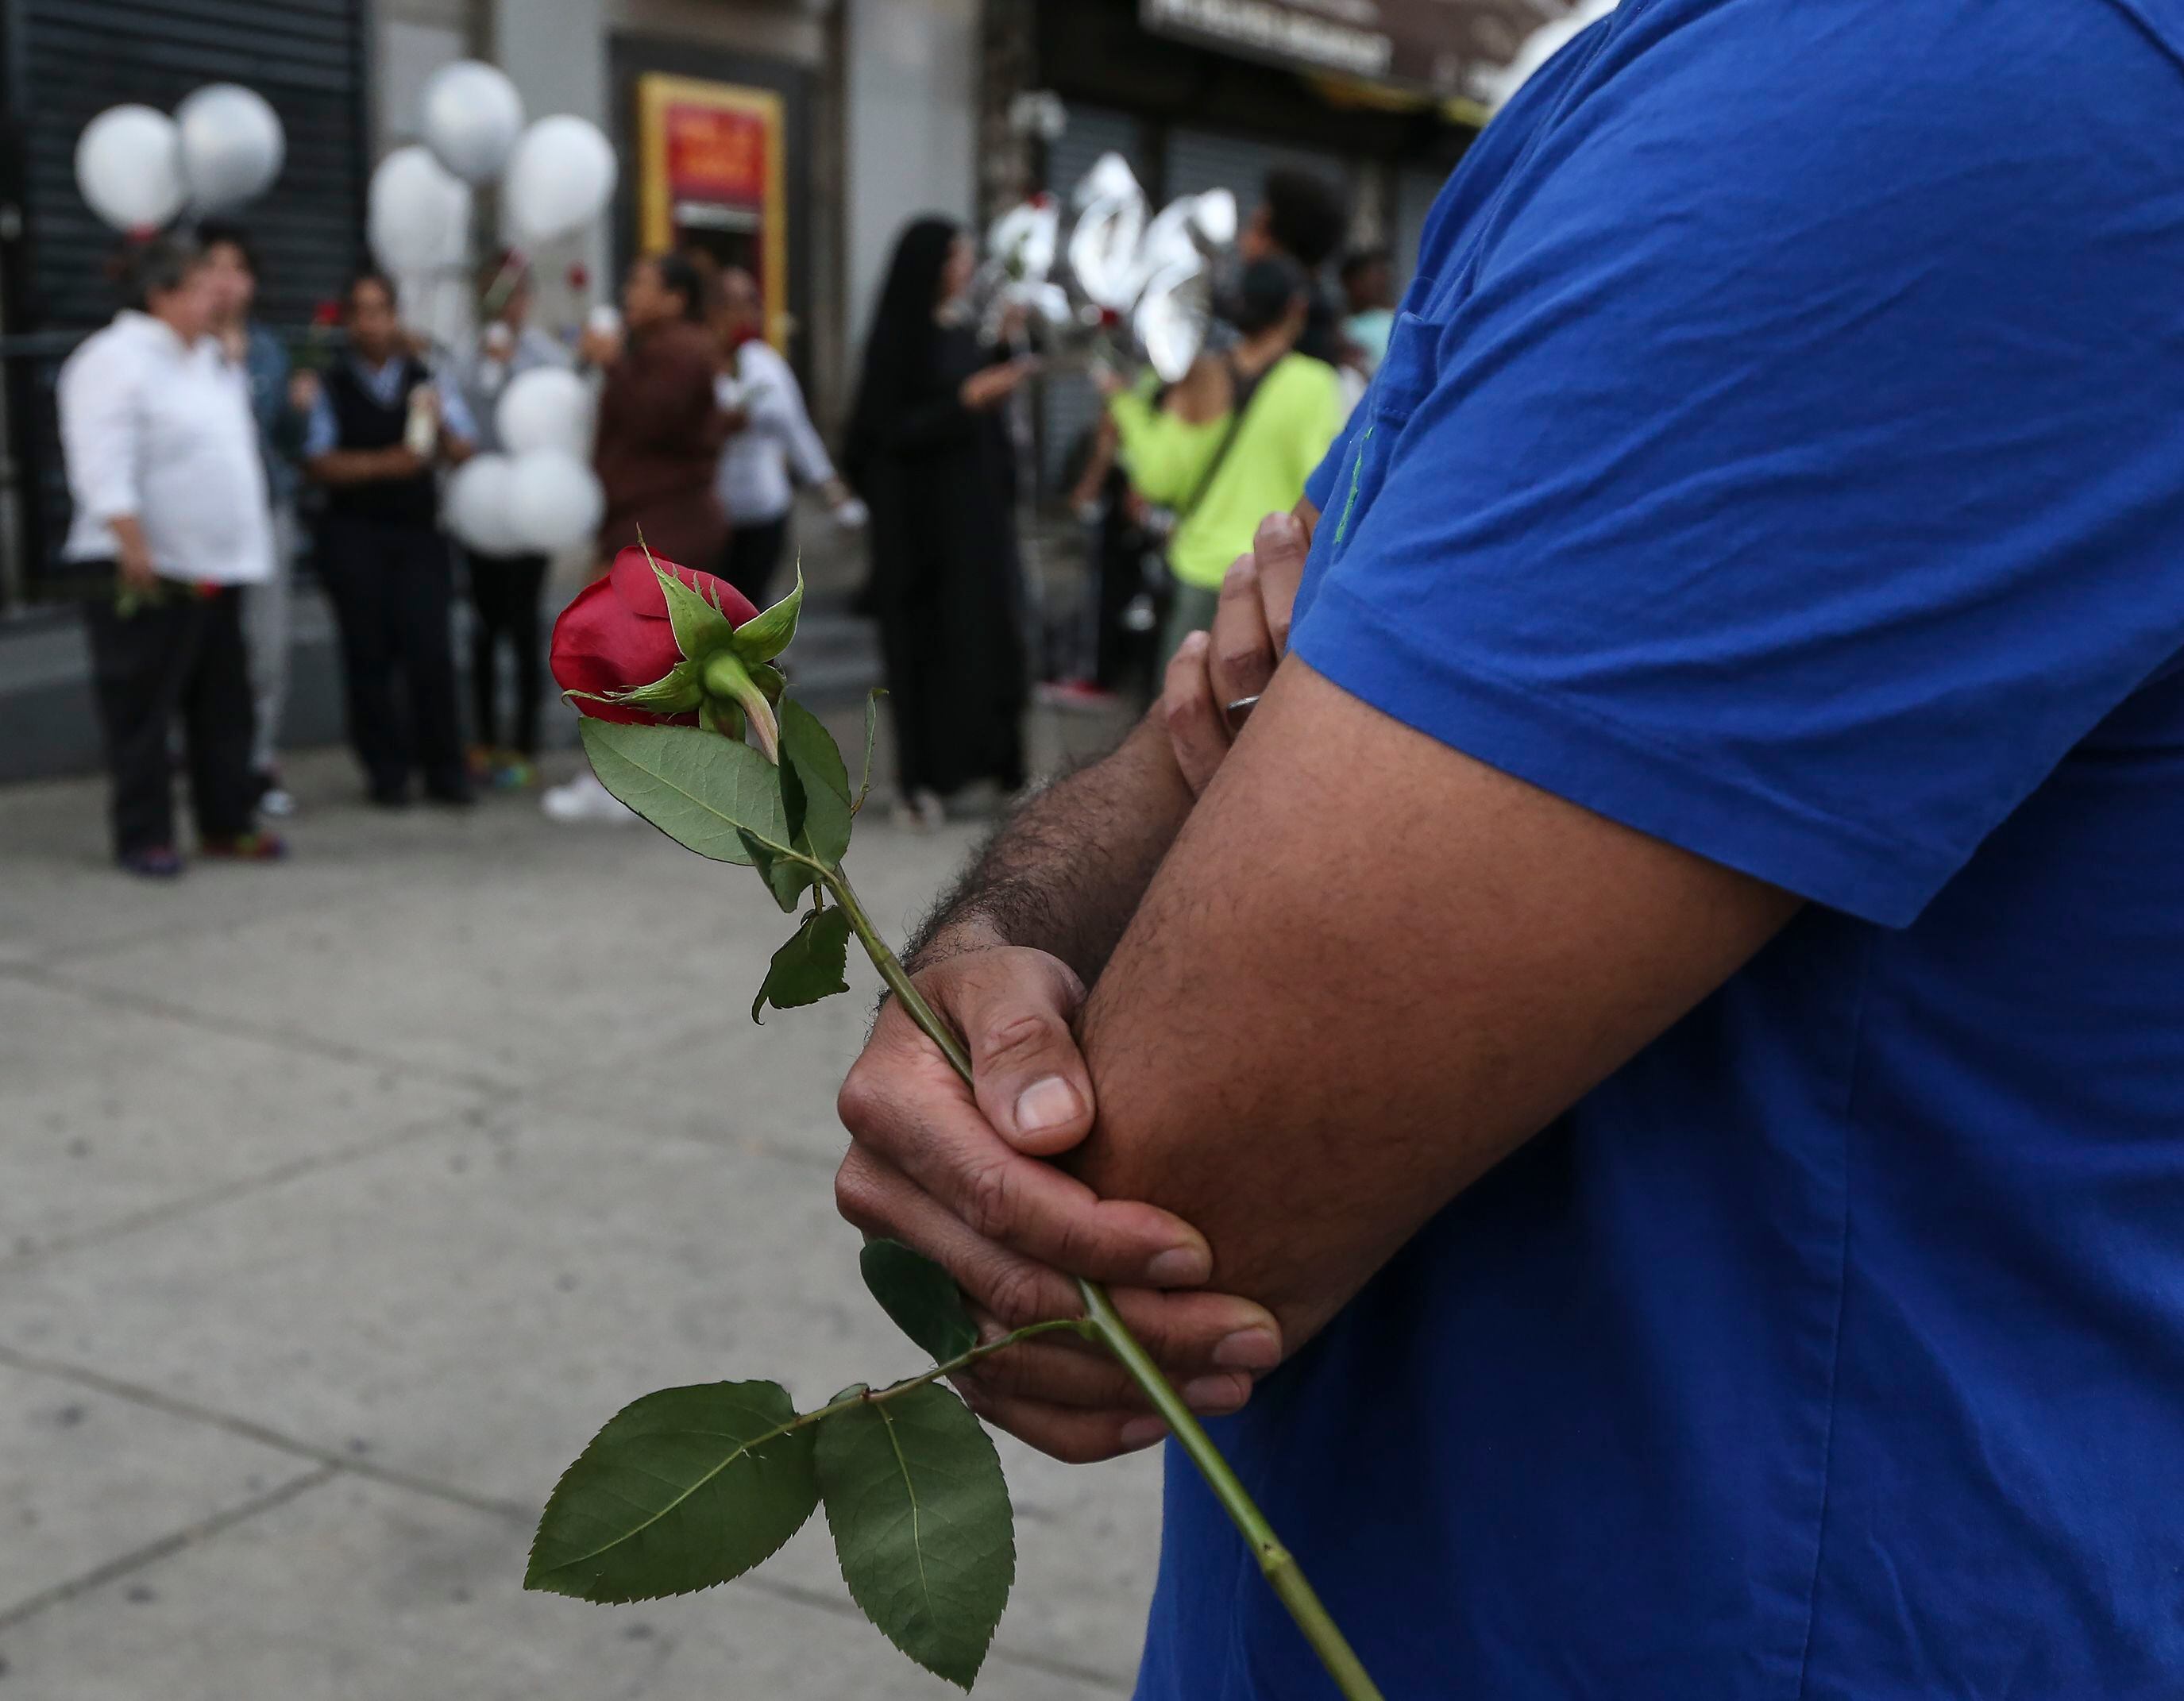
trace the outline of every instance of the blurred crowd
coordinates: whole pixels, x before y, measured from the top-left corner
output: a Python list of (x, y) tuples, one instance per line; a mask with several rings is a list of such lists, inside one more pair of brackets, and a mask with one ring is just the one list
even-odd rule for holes
[[(1339, 189), (1306, 173), (1271, 174), (1216, 296), (1217, 321), (1201, 356), (1176, 383), (1090, 362), (1106, 405), (1071, 457), (1070, 503), (1088, 538), (1084, 608), (1054, 627), (1029, 613), (1021, 533), (1031, 488), (1022, 403), (1028, 381), (1077, 357), (1042, 347), (1022, 313), (986, 311), (972, 235), (946, 219), (921, 218), (902, 231), (869, 331), (838, 473), (789, 364), (771, 343), (756, 280), (699, 253), (647, 255), (629, 267), (619, 304), (565, 340), (532, 323), (531, 282), (521, 255), (499, 255), (480, 277), (478, 330), (467, 348), (433, 349), (404, 326), (395, 284), (376, 270), (359, 272), (323, 334), (294, 352), (254, 316), (259, 266), (248, 231), (220, 221), (140, 244), (125, 257), (121, 311), (63, 367), (57, 399), (75, 518), (64, 551), (102, 591), (86, 602), (95, 695), (109, 758), (114, 856), (132, 874), (169, 878), (184, 867), (173, 797), (178, 728), (198, 856), (257, 862), (287, 854), (276, 823), (296, 808), (281, 772), (297, 564), (307, 554), (336, 620), (348, 739), (372, 805), (469, 806), (482, 790), (533, 788), (545, 695), (547, 555), (456, 544), (444, 511), (451, 470), (500, 448), (495, 412), (510, 384), (543, 367), (580, 374), (595, 410), (591, 449), (604, 513), (588, 553), (595, 573), (639, 538), (658, 558), (717, 574), (761, 608), (780, 594), (797, 488), (820, 492), (837, 522), (872, 538), (860, 610), (877, 620), (895, 733), (898, 818), (928, 828), (969, 787), (1013, 793), (1026, 781), (1022, 717), (1034, 688), (1065, 707), (1145, 695), (1185, 634), (1209, 625), (1224, 574), (1264, 514), (1293, 506), (1385, 347), (1392, 315), (1388, 256), (1341, 250), (1351, 218)], [(632, 819), (588, 773), (543, 795), (554, 820)], [(457, 658), (457, 628), (467, 634), (467, 703)]]

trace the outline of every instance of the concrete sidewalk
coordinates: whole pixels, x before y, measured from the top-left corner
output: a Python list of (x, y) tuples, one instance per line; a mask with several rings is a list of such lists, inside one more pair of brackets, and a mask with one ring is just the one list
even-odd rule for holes
[[(0, 1701), (823, 1701), (946, 1696), (855, 1614), (817, 1519), (760, 1575), (699, 1597), (613, 1609), (520, 1592), (532, 1520), (560, 1470), (622, 1402), (655, 1387), (773, 1376), (807, 1403), (847, 1383), (907, 1373), (917, 1359), (860, 1288), (851, 1232), (832, 1213), (835, 1085), (861, 1039), (872, 977), (853, 969), (859, 996), (750, 1025), (749, 998), (787, 924), (747, 872), (707, 866), (644, 828), (553, 828), (529, 800), (493, 800), (471, 817), (367, 811), (345, 760), (328, 752), (297, 761), (296, 860), (272, 869), (198, 868), (171, 890), (132, 884), (105, 866), (98, 785), (73, 781), (0, 791)], [(1003, 1443), (1017, 1508), (1018, 1581), (979, 1696), (1079, 1701), (1128, 1694), (1156, 1548), (1158, 1479), (1152, 1459), (1071, 1471)], [(919, 839), (871, 823), (850, 862), (873, 911), (900, 935), (972, 841), (969, 828)]]

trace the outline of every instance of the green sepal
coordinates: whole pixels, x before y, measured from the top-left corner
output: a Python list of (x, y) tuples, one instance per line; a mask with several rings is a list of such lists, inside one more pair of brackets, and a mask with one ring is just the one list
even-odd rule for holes
[(947, 1363), (973, 1349), (978, 1343), (978, 1332), (953, 1277), (939, 1265), (899, 1241), (883, 1239), (869, 1241), (860, 1253), (860, 1269), (866, 1286), (887, 1314), (910, 1339), (939, 1364)]
[(661, 586), (677, 644), (687, 660), (700, 663), (733, 644), (734, 629), (727, 615), (696, 590), (654, 560), (653, 568)]
[(777, 707), (786, 689), (786, 678), (779, 669), (768, 664), (749, 665), (747, 670), (767, 700)]
[[(628, 691), (607, 694), (594, 699), (615, 705), (666, 715), (682, 715), (699, 709), (705, 697), (695, 664), (685, 659), (660, 681)], [(593, 694), (570, 694), (589, 696)]]
[(752, 1009), (754, 1022), (762, 1022), (762, 1009), (770, 1003), (777, 1009), (800, 1008), (848, 990), (846, 979), (847, 946), (850, 929), (847, 913), (838, 906), (814, 912), (774, 956)]
[(701, 698), (700, 724), (707, 729), (741, 744), (745, 735), (746, 721), (742, 707), (731, 701)]
[(733, 644), (738, 655), (748, 664), (768, 663), (788, 647), (796, 633), (805, 588), (800, 560), (797, 565), (795, 587), (786, 598), (734, 629)]

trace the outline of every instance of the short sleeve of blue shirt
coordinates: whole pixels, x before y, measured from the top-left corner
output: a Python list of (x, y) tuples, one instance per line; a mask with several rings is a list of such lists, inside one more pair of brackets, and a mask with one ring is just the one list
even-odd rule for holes
[[(1605, 815), (1828, 905), (1890, 926), (1907, 923), (2063, 756), (2184, 643), (2184, 408), (2170, 376), (2184, 368), (2184, 180), (2172, 142), (2184, 124), (2184, 73), (2113, 5), (1826, 4), (1754, 16), (1686, 0), (1630, 0), (1532, 96), (1521, 149), (1471, 216), (1440, 221), (1373, 389), (1310, 491), (1324, 511), (1297, 632), (1300, 655), (1342, 686), (1441, 741)], [(2060, 96), (2069, 123), (2014, 119)], [(1869, 52), (1844, 53), (1835, 33), (1871, 31)]]

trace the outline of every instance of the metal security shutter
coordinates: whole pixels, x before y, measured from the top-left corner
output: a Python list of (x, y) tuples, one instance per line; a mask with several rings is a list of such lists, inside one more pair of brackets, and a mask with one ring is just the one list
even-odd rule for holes
[[(1157, 189), (1152, 173), (1155, 162), (1145, 157), (1142, 125), (1131, 114), (1108, 109), (1071, 103), (1067, 131), (1047, 148), (1046, 184), (1064, 205), (1100, 156), (1111, 152), (1122, 153), (1151, 196)], [(1062, 375), (1046, 381), (1042, 387), (1042, 438), (1044, 480), (1048, 491), (1060, 490), (1071, 451), (1100, 416), (1099, 394), (1087, 378), (1076, 375)]]
[(1180, 128), (1171, 133), (1167, 150), (1165, 192), (1169, 198), (1224, 187), (1234, 193), (1240, 215), (1247, 219), (1260, 200), (1262, 181), (1275, 168), (1303, 169), (1342, 187), (1350, 184), (1350, 174), (1344, 160), (1334, 153), (1273, 145), (1251, 138)]
[(104, 108), (136, 100), (170, 111), (193, 88), (218, 81), (242, 83), (265, 96), (279, 113), (287, 137), (285, 168), (271, 192), (242, 213), (261, 253), (260, 317), (287, 331), (307, 324), (315, 303), (335, 297), (361, 254), (370, 139), (366, 0), (13, 0), (4, 8), (5, 103), (14, 113), (22, 224), (8, 254), (8, 333), (42, 332), (53, 354), (14, 365), (8, 398), (25, 499), (26, 578), (49, 582), (66, 523), (66, 501), (51, 398), (60, 356), (75, 335), (105, 322), (114, 308), (106, 269), (120, 240), (83, 203), (74, 182), (73, 152), (83, 125)]
[(90, 327), (108, 317), (100, 282), (116, 237), (84, 205), (74, 183), (73, 152), (83, 125), (107, 106), (137, 100), (169, 111), (193, 88), (215, 81), (242, 83), (265, 96), (277, 110), (287, 134), (287, 160), (279, 182), (243, 213), (263, 250), (265, 317), (289, 325), (307, 321), (314, 302), (335, 295), (360, 253), (367, 149), (367, 80), (363, 0), (15, 0), (9, 60), (24, 111), (27, 288), (16, 328)]

